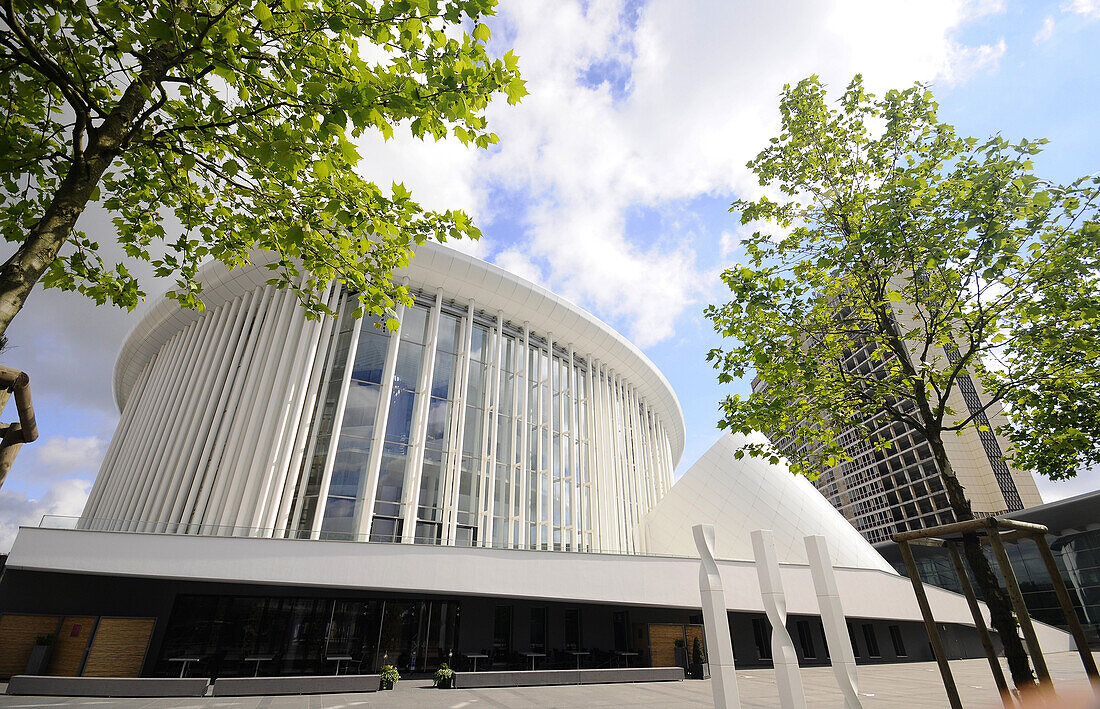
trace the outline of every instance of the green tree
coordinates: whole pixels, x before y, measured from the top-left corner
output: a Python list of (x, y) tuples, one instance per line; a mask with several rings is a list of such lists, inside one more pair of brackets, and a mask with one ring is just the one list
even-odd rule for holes
[[(277, 253), (272, 282), (295, 289), (309, 313), (323, 312), (318, 286), (334, 278), (358, 293), (364, 308), (380, 316), (409, 295), (389, 280), (391, 271), (406, 264), (412, 246), (427, 240), (480, 236), (464, 212), (423, 210), (400, 183), (385, 191), (359, 174), (355, 138), (377, 129), (388, 139), (399, 125), (421, 139), (449, 136), (485, 149), (498, 138), (487, 130), (484, 110), (494, 95), (504, 94), (512, 104), (527, 94), (512, 52), (494, 60), (485, 52), (490, 33), (482, 18), (493, 13), (496, 0), (0, 0), (0, 78), (4, 123), (0, 139), (0, 233), (19, 247), (0, 268), (0, 337), (37, 281), (131, 309), (144, 295), (131, 269), (135, 261), (150, 261), (157, 276), (175, 279), (171, 296), (187, 307), (202, 307), (195, 270), (207, 259), (239, 266), (256, 249)], [(125, 260), (114, 265), (103, 262), (98, 238), (75, 230), (86, 205), (98, 200), (112, 213)], [(170, 215), (182, 225), (181, 236), (170, 236), (164, 225)]]
[[(971, 505), (947, 455), (944, 439), (968, 428), (989, 430), (991, 416), (1007, 407), (1006, 433), (1018, 444), (1007, 454), (1016, 462), (1055, 478), (1072, 476), (1081, 463), (1097, 460), (1100, 365), (1100, 301), (1097, 296), (1100, 179), (1091, 176), (1060, 186), (1033, 176), (1032, 158), (1046, 141), (964, 138), (938, 119), (932, 94), (920, 85), (877, 98), (867, 93), (858, 75), (834, 105), (816, 76), (784, 89), (780, 104), (783, 131), (749, 164), (769, 196), (733, 203), (744, 225), (771, 225), (745, 239), (746, 261), (723, 272), (733, 299), (706, 312), (728, 344), (708, 353), (724, 384), (753, 372), (760, 379), (751, 396), (725, 398), (721, 426), (740, 432), (769, 431), (796, 472), (810, 477), (851, 458), (856, 446), (890, 447), (874, 430), (887, 422), (902, 422), (920, 434), (931, 448), (956, 519), (973, 519)], [(1009, 603), (975, 537), (965, 538), (965, 555), (991, 611), (1017, 687), (1034, 682)], [(738, 452), (776, 457), (780, 450), (766, 444), (751, 444)], [(985, 390), (980, 406), (959, 405), (968, 387)], [(856, 439), (841, 444), (844, 431)]]

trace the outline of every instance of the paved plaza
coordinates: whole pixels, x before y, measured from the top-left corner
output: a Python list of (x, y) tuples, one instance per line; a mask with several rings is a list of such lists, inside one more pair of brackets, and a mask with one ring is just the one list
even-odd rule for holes
[[(533, 708), (586, 709), (590, 707), (712, 707), (710, 681), (575, 686), (436, 690), (428, 680), (403, 680), (394, 691), (380, 693), (274, 697), (147, 699), (59, 698), (0, 696), (1, 709), (29, 709), (39, 707), (120, 707), (132, 709), (337, 709), (359, 707), (389, 707), (395, 709), (462, 709)], [(859, 679), (865, 707), (946, 708), (947, 698), (934, 663), (910, 663), (859, 667)], [(1065, 709), (1100, 708), (1100, 703), (1091, 699), (1079, 657), (1074, 652), (1048, 655), (1051, 673)], [(977, 709), (1001, 706), (985, 659), (952, 661), (952, 667), (965, 707)], [(772, 671), (765, 668), (738, 671), (741, 702), (745, 709), (778, 707), (778, 699)], [(843, 707), (830, 667), (815, 667), (802, 670), (809, 707)]]

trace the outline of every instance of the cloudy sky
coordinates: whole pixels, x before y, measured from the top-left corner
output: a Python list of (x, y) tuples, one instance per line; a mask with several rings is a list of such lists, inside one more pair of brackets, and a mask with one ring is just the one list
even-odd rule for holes
[[(816, 73), (837, 90), (859, 71), (876, 90), (930, 81), (941, 105), (941, 118), (975, 136), (1048, 137), (1052, 142), (1035, 163), (1040, 174), (1060, 181), (1100, 170), (1100, 54), (1100, 0), (926, 0), (920, 2), (796, 0), (634, 1), (502, 0), (493, 28), (492, 51), (516, 50), (531, 94), (519, 106), (493, 105), (488, 118), (502, 141), (490, 152), (477, 152), (451, 142), (424, 144), (405, 138), (365, 141), (363, 170), (382, 184), (402, 180), (427, 207), (463, 207), (475, 217), (486, 237), (464, 248), (574, 300), (625, 333), (663, 369), (679, 395), (689, 429), (682, 472), (717, 438), (718, 400), (727, 393), (748, 391), (745, 382), (719, 390), (703, 355), (717, 343), (701, 313), (704, 305), (724, 299), (718, 273), (738, 257), (739, 227), (727, 211), (730, 201), (756, 188), (744, 165), (776, 131), (778, 95), (783, 85)], [(1, 361), (29, 372), (42, 438), (24, 449), (0, 494), (0, 552), (8, 550), (17, 525), (35, 523), (42, 514), (78, 515), (118, 417), (110, 387), (114, 357), (135, 316), (88, 303), (75, 296), (37, 290), (9, 331), (11, 344)], [(1039, 483), (1046, 500), (1100, 488), (1100, 475), (1091, 472), (1069, 483)], [(81, 225), (109, 241), (109, 217), (93, 208)]]

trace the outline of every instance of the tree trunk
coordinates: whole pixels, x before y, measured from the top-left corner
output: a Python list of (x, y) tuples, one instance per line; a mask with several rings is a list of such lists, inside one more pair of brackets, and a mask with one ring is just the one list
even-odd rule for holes
[[(4, 337), (7, 327), (21, 309), (34, 286), (57, 257), (61, 248), (73, 233), (76, 223), (112, 161), (128, 147), (128, 143), (146, 118), (141, 114), (148, 105), (151, 91), (165, 77), (171, 61), (164, 51), (155, 48), (150, 50), (140, 72), (99, 127), (87, 129), (87, 148), (74, 143), (72, 162), (42, 217), (31, 229), (26, 239), (17, 250), (0, 268), (0, 338)], [(84, 139), (79, 134), (73, 138), (78, 143)]]
[(61, 248), (73, 232), (77, 220), (84, 210), (110, 160), (100, 160), (90, 163), (82, 160), (73, 164), (60, 185), (44, 215), (32, 228), (26, 239), (15, 252), (0, 268), (0, 337), (3, 337), (9, 324), (23, 306), (31, 290), (58, 255)]
[[(964, 554), (990, 613), (991, 624), (1000, 637), (1013, 681), (1017, 688), (1023, 691), (1035, 687), (1035, 681), (1025, 649), (1017, 631), (1017, 624), (1011, 603), (988, 559), (983, 553), (980, 536), (973, 533), (962, 536)], [(951, 506), (958, 522), (974, 519), (971, 506), (946, 454), (941, 436), (937, 434), (926, 437), (939, 467)]]

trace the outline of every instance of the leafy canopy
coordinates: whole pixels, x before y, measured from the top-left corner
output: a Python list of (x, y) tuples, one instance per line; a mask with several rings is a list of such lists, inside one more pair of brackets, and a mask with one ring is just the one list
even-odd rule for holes
[[(313, 314), (327, 310), (315, 294), (333, 277), (357, 292), (366, 308), (379, 315), (408, 294), (388, 281), (390, 271), (407, 263), (410, 247), (427, 239), (478, 238), (479, 232), (462, 211), (424, 211), (400, 183), (384, 190), (360, 175), (355, 138), (378, 130), (388, 139), (403, 124), (418, 138), (452, 136), (483, 149), (498, 141), (488, 129), (483, 112), (495, 94), (515, 104), (526, 92), (511, 51), (494, 60), (485, 52), (490, 30), (481, 20), (493, 12), (494, 0), (4, 0), (0, 36), (0, 89), (4, 94), (4, 128), (0, 135), (0, 232), (7, 241), (21, 242), (66, 195), (69, 171), (91, 170), (106, 149), (109, 166), (89, 196), (110, 210), (127, 260), (110, 266), (99, 256), (102, 235), (65, 231), (70, 243), (42, 276), (47, 284), (131, 309), (144, 295), (127, 262), (151, 261), (157, 276), (175, 278), (174, 296), (183, 306), (201, 307), (196, 268), (211, 258), (232, 266), (244, 263), (254, 248), (278, 253), (273, 282), (295, 289)], [(171, 217), (184, 227), (180, 238), (169, 237)]]
[[(904, 422), (935, 442), (945, 433), (999, 425), (1015, 444), (1010, 454), (1017, 465), (1057, 478), (1073, 475), (1079, 467), (1100, 461), (1100, 291), (1098, 283), (1100, 177), (1085, 177), (1063, 186), (1034, 176), (1032, 158), (1046, 141), (964, 138), (938, 119), (932, 93), (920, 85), (875, 98), (857, 76), (834, 105), (816, 76), (784, 89), (781, 100), (782, 131), (750, 164), (768, 196), (733, 203), (743, 225), (771, 227), (744, 239), (746, 259), (722, 274), (733, 300), (705, 311), (727, 344), (707, 354), (723, 384), (755, 372), (754, 392), (748, 398), (732, 395), (723, 402), (721, 427), (747, 433), (758, 429), (787, 437), (782, 446), (795, 471), (811, 476), (851, 458), (861, 444), (890, 445), (874, 431), (891, 422)], [(742, 449), (753, 455), (776, 455), (768, 445), (751, 444)], [(984, 391), (982, 406), (962, 405), (969, 391)]]

